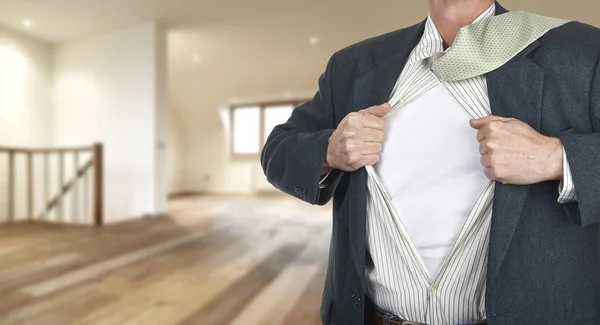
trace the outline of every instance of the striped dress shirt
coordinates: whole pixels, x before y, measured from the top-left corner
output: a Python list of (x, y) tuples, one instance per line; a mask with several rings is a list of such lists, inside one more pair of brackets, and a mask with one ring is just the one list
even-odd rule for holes
[[(492, 205), (495, 183), (490, 181), (480, 195), (472, 198), (474, 203), (468, 216), (464, 216), (462, 226), (447, 256), (440, 264), (436, 274), (431, 275), (405, 226), (403, 219), (378, 175), (378, 169), (367, 165), (368, 181), (367, 212), (367, 247), (369, 255), (366, 271), (366, 290), (369, 297), (377, 306), (410, 321), (436, 325), (474, 323), (486, 319), (485, 308), (485, 296), (489, 235), (492, 213)], [(388, 116), (439, 86), (444, 86), (471, 118), (481, 118), (491, 114), (485, 75), (461, 81), (442, 82), (430, 71), (428, 58), (443, 50), (443, 41), (430, 17), (428, 17), (422, 38), (412, 52), (392, 92), (390, 102), (392, 109)], [(564, 155), (564, 178), (559, 187), (559, 203), (576, 201), (575, 191), (566, 155)], [(473, 22), (495, 15), (494, 4)], [(383, 150), (395, 150), (385, 146)], [(382, 154), (382, 163), (386, 156)], [(435, 205), (435, 197), (431, 203)]]

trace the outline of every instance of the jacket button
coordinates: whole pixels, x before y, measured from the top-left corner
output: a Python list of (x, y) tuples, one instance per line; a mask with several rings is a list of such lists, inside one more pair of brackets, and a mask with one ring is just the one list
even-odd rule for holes
[(362, 299), (359, 297), (355, 295), (352, 296), (353, 301), (353, 305), (354, 304), (357, 306), (362, 306)]

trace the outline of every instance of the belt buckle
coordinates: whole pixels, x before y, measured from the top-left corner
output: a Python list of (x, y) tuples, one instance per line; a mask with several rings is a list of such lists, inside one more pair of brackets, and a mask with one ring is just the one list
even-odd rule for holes
[(383, 316), (380, 312), (376, 311), (374, 312), (383, 320), (383, 324), (388, 325), (392, 323), (393, 321), (395, 324), (404, 325), (428, 325), (422, 323), (414, 322), (405, 320), (392, 314), (387, 313), (383, 313)]

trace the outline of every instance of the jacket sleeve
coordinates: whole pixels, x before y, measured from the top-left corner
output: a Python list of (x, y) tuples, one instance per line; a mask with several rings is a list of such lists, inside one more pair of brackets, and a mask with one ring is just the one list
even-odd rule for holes
[(565, 209), (574, 222), (583, 226), (587, 226), (600, 222), (600, 60), (596, 65), (592, 81), (590, 100), (590, 117), (592, 129), (592, 133), (587, 133), (565, 132), (559, 135), (564, 145), (571, 171), (573, 182), (577, 192), (577, 202), (568, 203), (564, 205)]
[(281, 125), (276, 126), (268, 138), (261, 154), (261, 164), (268, 181), (278, 189), (286, 193), (312, 204), (324, 205), (330, 200), (341, 177), (342, 172), (334, 169), (328, 177), (327, 186), (320, 186), (322, 165), (325, 161), (329, 138), (336, 128), (333, 98), (333, 84), (335, 55), (333, 55), (328, 64), (325, 73), (319, 78), (319, 90), (313, 99), (296, 108), (287, 122)]

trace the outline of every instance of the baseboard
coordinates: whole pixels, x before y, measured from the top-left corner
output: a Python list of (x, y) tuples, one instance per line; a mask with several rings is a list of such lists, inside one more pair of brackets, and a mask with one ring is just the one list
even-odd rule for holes
[(168, 199), (184, 198), (189, 197), (193, 197), (202, 195), (207, 193), (205, 193), (200, 191), (181, 191), (179, 192), (175, 192), (168, 194)]
[(180, 192), (172, 193), (168, 195), (168, 199), (177, 199), (195, 197), (201, 196), (212, 197), (229, 197), (233, 198), (237, 197), (241, 198), (254, 197), (286, 197), (287, 195), (279, 191), (273, 190), (267, 190), (263, 191), (257, 191), (253, 193), (227, 193), (215, 192), (193, 191), (184, 191)]

